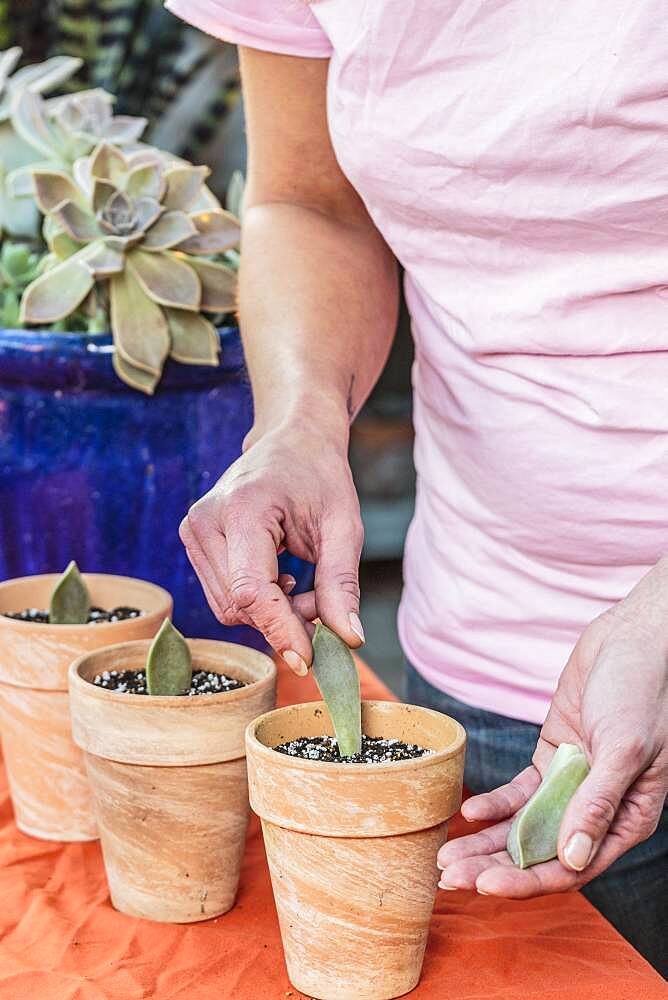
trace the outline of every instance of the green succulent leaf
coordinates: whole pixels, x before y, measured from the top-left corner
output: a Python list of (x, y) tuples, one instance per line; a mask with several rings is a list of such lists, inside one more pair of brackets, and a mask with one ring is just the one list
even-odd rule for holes
[(86, 586), (75, 562), (71, 561), (57, 582), (50, 597), (49, 614), (49, 623), (74, 625), (87, 623), (90, 609), (90, 597)]
[(577, 745), (562, 743), (557, 749), (539, 787), (523, 808), (516, 815), (508, 835), (507, 849), (514, 863), (522, 869), (557, 857), (557, 848), (560, 825), (570, 800), (590, 770), (584, 753)]
[(128, 253), (127, 264), (147, 296), (159, 304), (175, 308), (199, 311), (202, 295), (201, 284), (197, 273), (186, 261), (166, 252), (147, 253), (138, 248)]
[(133, 168), (128, 175), (125, 190), (132, 198), (149, 197), (160, 202), (164, 195), (166, 186), (160, 167), (157, 163), (149, 163)]
[(85, 262), (97, 279), (104, 279), (123, 272), (125, 264), (124, 254), (120, 250), (108, 245), (103, 239), (99, 239), (88, 246), (88, 251), (85, 255)]
[(243, 220), (243, 199), (245, 188), (245, 181), (243, 173), (239, 170), (234, 170), (227, 188), (225, 201), (227, 210), (235, 216), (238, 220)]
[(349, 757), (361, 751), (361, 701), (359, 675), (349, 647), (333, 631), (318, 622), (313, 639), (313, 673), (330, 715), (337, 739), (340, 756)]
[(64, 260), (81, 250), (80, 244), (71, 238), (56, 222), (51, 216), (46, 216), (44, 220), (43, 229), (43, 236), (49, 250), (60, 260)]
[(126, 265), (124, 272), (110, 279), (111, 324), (116, 349), (126, 363), (159, 378), (170, 349), (170, 339), (167, 321), (161, 308), (146, 294), (134, 275), (134, 270)]
[(187, 211), (192, 208), (200, 193), (204, 183), (210, 172), (209, 167), (188, 165), (186, 166), (178, 166), (166, 172), (164, 176), (167, 186), (167, 190), (162, 202), (167, 209)]
[(65, 201), (52, 210), (51, 216), (65, 233), (72, 239), (80, 243), (88, 243), (102, 236), (102, 232), (95, 219), (92, 215), (73, 201)]
[(110, 181), (96, 178), (93, 183), (92, 200), (93, 209), (95, 213), (101, 212), (113, 196), (117, 193), (117, 189)]
[(185, 239), (196, 234), (197, 230), (194, 223), (186, 213), (179, 211), (167, 211), (154, 223), (145, 235), (142, 244), (142, 249), (154, 251), (168, 250), (178, 245)]
[(84, 207), (81, 192), (72, 179), (64, 171), (44, 169), (33, 169), (33, 177), (35, 200), (41, 212), (46, 215), (66, 201), (71, 201)]
[(237, 274), (233, 270), (222, 264), (189, 257), (189, 263), (198, 275), (201, 285), (201, 294), (200, 309), (205, 312), (216, 313), (223, 313), (233, 311), (236, 307), (237, 283)]
[(155, 696), (169, 696), (182, 695), (190, 689), (192, 676), (192, 659), (189, 647), (183, 636), (168, 619), (166, 619), (151, 644), (145, 666), (148, 694)]
[(52, 267), (33, 281), (25, 290), (21, 304), (21, 322), (36, 325), (53, 323), (64, 318), (76, 309), (89, 293), (94, 283), (94, 277), (81, 256), (85, 249)]
[(83, 64), (81, 58), (66, 56), (55, 56), (40, 63), (26, 66), (17, 71), (12, 77), (11, 82), (13, 89), (17, 90), (25, 87), (36, 93), (41, 93), (58, 87), (78, 71)]
[(178, 362), (186, 364), (216, 366), (219, 362), (219, 341), (217, 333), (213, 324), (201, 315), (182, 310), (167, 308), (165, 311), (171, 336), (171, 357)]
[(189, 254), (209, 255), (223, 252), (238, 245), (240, 238), (240, 231), (239, 220), (227, 212), (203, 212), (189, 216), (197, 229), (196, 233), (182, 242), (178, 249)]
[(128, 163), (120, 149), (108, 142), (101, 142), (92, 153), (89, 164), (90, 174), (93, 179), (107, 180), (116, 186), (121, 186), (127, 173)]
[(112, 357), (112, 365), (117, 375), (125, 384), (134, 389), (142, 392), (148, 395), (153, 395), (158, 384), (160, 376), (149, 373), (128, 363), (116, 349)]
[(39, 95), (26, 88), (22, 88), (13, 99), (11, 107), (11, 120), (14, 130), (26, 143), (48, 159), (52, 158), (58, 145), (58, 140), (46, 116), (43, 111), (44, 101)]

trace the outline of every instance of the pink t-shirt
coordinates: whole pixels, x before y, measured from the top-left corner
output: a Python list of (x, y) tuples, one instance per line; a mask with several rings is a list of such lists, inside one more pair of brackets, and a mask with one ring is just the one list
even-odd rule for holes
[(541, 722), (560, 672), (579, 634), (589, 621), (625, 594), (668, 548), (668, 60), (665, 46), (668, 0), (562, 0), (540, 4), (530, 0), (312, 0), (169, 0), (170, 9), (217, 37), (253, 47), (302, 56), (329, 57), (328, 114), (333, 144), (342, 169), (363, 198), (375, 223), (404, 267), (417, 353), (414, 374), (418, 499), (405, 556), (406, 587), (399, 618), (402, 641), (408, 657), (431, 683), (464, 701), (517, 718)]

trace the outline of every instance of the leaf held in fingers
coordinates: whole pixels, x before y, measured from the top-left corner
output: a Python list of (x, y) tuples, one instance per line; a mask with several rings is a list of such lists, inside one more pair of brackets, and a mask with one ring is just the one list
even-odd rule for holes
[(87, 623), (90, 609), (90, 596), (76, 564), (72, 560), (57, 582), (51, 594), (49, 610), (49, 623), (59, 625), (75, 625)]
[(359, 675), (350, 649), (337, 635), (319, 622), (312, 641), (313, 649), (313, 673), (332, 720), (338, 744), (340, 756), (347, 757), (359, 753), (361, 749), (361, 701)]
[(181, 695), (190, 689), (192, 675), (192, 659), (189, 647), (183, 636), (172, 624), (169, 619), (165, 619), (150, 647), (146, 663), (146, 677), (148, 694), (162, 696)]
[(577, 745), (562, 743), (557, 749), (539, 787), (526, 804), (516, 815), (508, 835), (507, 849), (514, 863), (521, 869), (556, 858), (560, 826), (569, 801), (590, 770), (584, 753)]

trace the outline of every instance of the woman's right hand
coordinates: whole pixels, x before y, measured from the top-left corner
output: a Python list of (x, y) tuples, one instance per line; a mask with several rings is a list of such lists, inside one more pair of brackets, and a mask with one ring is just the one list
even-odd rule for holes
[[(246, 624), (256, 627), (296, 674), (305, 675), (312, 659), (311, 641), (304, 623), (318, 617), (354, 648), (364, 640), (359, 615), (358, 569), (363, 536), (358, 500), (346, 454), (347, 435), (329, 435), (304, 417), (287, 426), (274, 429), (257, 438), (249, 434), (245, 451), (206, 495), (194, 504), (180, 526), (181, 538), (215, 616), (225, 625)], [(278, 556), (283, 549), (316, 565), (314, 591), (291, 598), (288, 594), (295, 581), (278, 575)]]

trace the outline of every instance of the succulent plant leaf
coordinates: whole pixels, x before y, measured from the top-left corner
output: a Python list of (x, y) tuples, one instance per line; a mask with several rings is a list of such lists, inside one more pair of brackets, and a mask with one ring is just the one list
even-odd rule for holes
[(21, 57), (22, 51), (21, 47), (15, 46), (0, 53), (0, 89), (4, 88), (8, 78), (12, 73), (16, 67)]
[(122, 184), (123, 179), (127, 172), (128, 164), (126, 159), (121, 150), (107, 142), (101, 142), (93, 152), (89, 163), (90, 175), (93, 179), (107, 180), (116, 186)]
[(130, 364), (122, 357), (117, 350), (112, 356), (112, 363), (114, 370), (119, 378), (127, 385), (136, 390), (143, 392), (148, 395), (153, 395), (159, 381), (160, 375), (151, 374)]
[(171, 357), (178, 362), (186, 364), (216, 366), (219, 362), (219, 340), (214, 326), (205, 318), (199, 314), (166, 307), (165, 312), (169, 326), (171, 338)]
[(71, 201), (83, 206), (83, 200), (80, 191), (69, 176), (62, 171), (34, 169), (33, 176), (35, 199), (41, 212), (47, 214), (65, 201)]
[(80, 243), (87, 243), (95, 240), (102, 235), (100, 228), (92, 215), (72, 201), (65, 201), (51, 211), (51, 216), (70, 237)]
[(361, 749), (361, 701), (359, 675), (350, 649), (337, 635), (324, 625), (318, 623), (312, 640), (313, 650), (313, 673), (331, 718), (338, 744), (340, 756), (345, 757), (359, 753)]
[(189, 690), (192, 678), (192, 658), (188, 644), (180, 632), (166, 619), (151, 644), (145, 665), (148, 695), (157, 696), (176, 696), (184, 694)]
[(125, 264), (123, 252), (108, 245), (104, 240), (100, 239), (91, 244), (84, 258), (85, 262), (96, 278), (104, 279), (123, 272)]
[(11, 102), (11, 119), (14, 130), (25, 142), (48, 159), (52, 158), (54, 147), (58, 147), (58, 139), (43, 112), (43, 98), (27, 89), (17, 91)]
[(224, 211), (218, 212), (202, 212), (190, 216), (197, 230), (196, 234), (188, 238), (180, 245), (179, 249), (190, 254), (201, 254), (205, 255), (219, 253), (236, 246), (239, 242), (240, 236), (240, 228), (238, 219), (229, 213)]
[(110, 278), (111, 323), (115, 346), (128, 364), (159, 377), (171, 345), (167, 321), (161, 308), (147, 296), (135, 276), (134, 269), (126, 265), (124, 272)]
[(112, 120), (106, 130), (105, 135), (108, 140), (117, 145), (128, 145), (138, 141), (148, 125), (148, 119), (140, 117), (121, 115), (116, 115)]
[(46, 216), (44, 220), (43, 229), (43, 236), (49, 250), (60, 260), (64, 260), (81, 250), (81, 245), (70, 237), (56, 222), (52, 216)]
[(236, 307), (237, 279), (236, 272), (222, 264), (210, 261), (193, 258), (189, 262), (191, 267), (195, 270), (200, 280), (202, 289), (200, 305), (201, 312), (222, 313), (233, 311)]
[(51, 592), (49, 611), (49, 623), (59, 625), (75, 625), (87, 623), (90, 609), (90, 597), (86, 586), (75, 562), (71, 561)]
[(162, 202), (167, 209), (187, 211), (192, 208), (198, 197), (205, 181), (211, 172), (208, 167), (200, 166), (194, 167), (189, 165), (175, 167), (166, 172), (164, 176), (167, 184), (167, 190)]
[(18, 70), (11, 79), (11, 85), (14, 89), (27, 88), (36, 93), (41, 93), (58, 87), (78, 71), (83, 64), (81, 58), (66, 56), (55, 56), (41, 63), (28, 65)]
[(9, 172), (6, 177), (5, 182), (6, 189), (10, 197), (15, 198), (24, 198), (35, 194), (35, 188), (33, 174), (36, 167), (50, 167), (51, 163), (41, 163), (38, 165), (32, 164), (17, 168)]
[(103, 211), (105, 207), (112, 197), (117, 193), (117, 189), (110, 181), (96, 178), (93, 182), (92, 199), (93, 210), (97, 213)]
[(152, 162), (147, 164), (136, 166), (128, 174), (125, 190), (132, 198), (149, 197), (159, 202), (162, 200), (166, 186), (162, 176), (162, 172), (158, 164)]
[(245, 181), (243, 173), (239, 170), (235, 170), (231, 177), (227, 188), (225, 201), (227, 210), (239, 220), (243, 220), (243, 199), (245, 188)]
[(76, 309), (89, 293), (94, 283), (93, 275), (86, 266), (81, 256), (85, 249), (57, 264), (35, 279), (26, 289), (23, 295), (21, 305), (21, 322), (36, 325), (53, 323), (64, 318)]
[(147, 197), (142, 197), (134, 200), (134, 207), (137, 219), (138, 228), (144, 233), (157, 221), (164, 212), (164, 208), (158, 201), (153, 198)]
[(185, 239), (197, 233), (195, 225), (189, 216), (180, 211), (167, 211), (148, 229), (142, 242), (142, 249), (154, 251), (160, 251), (170, 249), (176, 246)]
[(587, 757), (577, 745), (562, 743), (557, 749), (538, 789), (514, 818), (507, 839), (507, 849), (514, 863), (522, 869), (557, 857), (557, 849), (560, 826), (570, 799), (589, 772)]
[(202, 293), (200, 279), (192, 266), (184, 260), (166, 252), (149, 253), (134, 248), (128, 256), (127, 263), (146, 295), (159, 304), (175, 308), (199, 311)]

